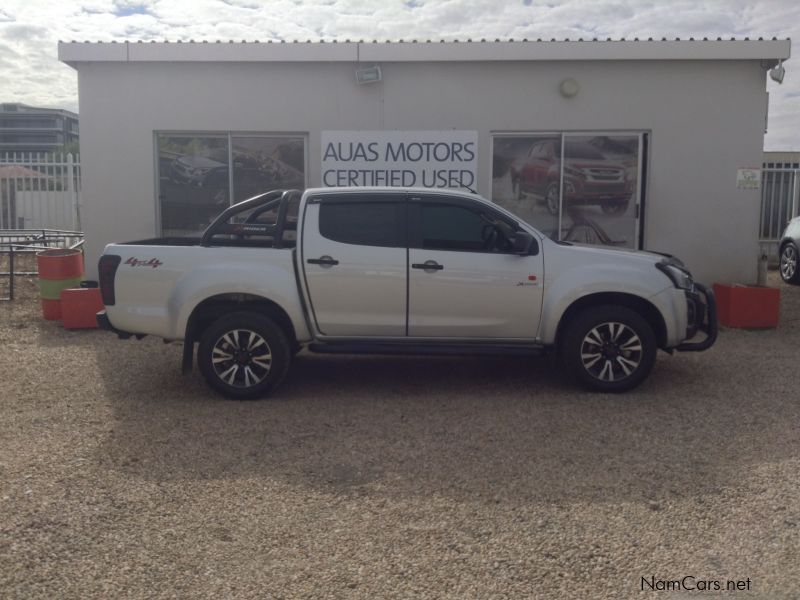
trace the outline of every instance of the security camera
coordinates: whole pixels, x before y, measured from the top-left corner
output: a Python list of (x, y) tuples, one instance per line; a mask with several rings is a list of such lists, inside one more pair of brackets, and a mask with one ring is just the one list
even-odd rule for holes
[(782, 83), (785, 75), (785, 69), (782, 65), (782, 60), (778, 65), (772, 68), (769, 72), (770, 78), (774, 81), (780, 84)]

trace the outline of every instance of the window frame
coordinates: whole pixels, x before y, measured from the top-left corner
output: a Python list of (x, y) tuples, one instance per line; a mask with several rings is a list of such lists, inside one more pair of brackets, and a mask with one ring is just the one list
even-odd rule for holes
[[(592, 137), (596, 136), (619, 137), (638, 137), (637, 160), (637, 176), (636, 187), (630, 200), (636, 204), (635, 219), (631, 249), (643, 250), (647, 236), (645, 213), (650, 201), (651, 186), (649, 180), (651, 165), (652, 130), (647, 128), (626, 129), (626, 128), (615, 129), (535, 130), (490, 130), (488, 147), (494, 172), (495, 151), (499, 140), (505, 143), (513, 138), (532, 138), (549, 137), (554, 145), (557, 141), (560, 145), (560, 152), (556, 154), (555, 149), (551, 144), (552, 156), (547, 159), (559, 161), (559, 198), (564, 196), (565, 140), (570, 137)], [(563, 211), (559, 211), (556, 229), (558, 233), (558, 240), (561, 240), (563, 225)], [(503, 206), (494, 196), (493, 186), (489, 192), (488, 197), (491, 202)], [(541, 224), (530, 222), (531, 226), (541, 231)]]
[(205, 137), (226, 139), (228, 152), (228, 184), (227, 189), (229, 206), (234, 205), (234, 188), (233, 141), (235, 137), (292, 138), (300, 138), (303, 143), (303, 186), (302, 191), (308, 188), (309, 176), (309, 135), (307, 131), (282, 131), (278, 132), (264, 131), (238, 130), (153, 130), (153, 193), (155, 209), (155, 215), (154, 232), (157, 237), (162, 237), (164, 231), (162, 219), (160, 171), (159, 137), (194, 138), (200, 138)]

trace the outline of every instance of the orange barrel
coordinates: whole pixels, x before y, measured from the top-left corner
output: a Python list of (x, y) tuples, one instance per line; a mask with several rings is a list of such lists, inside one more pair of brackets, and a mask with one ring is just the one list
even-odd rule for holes
[(43, 317), (48, 320), (57, 320), (61, 318), (60, 294), (62, 290), (79, 286), (83, 276), (83, 256), (81, 250), (67, 249), (50, 249), (37, 253), (37, 262), (39, 274), (39, 283)]

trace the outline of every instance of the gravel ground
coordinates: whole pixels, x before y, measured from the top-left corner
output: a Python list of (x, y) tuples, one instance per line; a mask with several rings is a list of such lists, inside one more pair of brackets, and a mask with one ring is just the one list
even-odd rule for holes
[[(782, 287), (782, 322), (772, 331), (722, 330), (717, 346), (704, 354), (661, 355), (652, 377), (637, 391), (616, 397), (582, 393), (555, 370), (551, 360), (299, 356), (278, 396), (269, 401), (238, 403), (215, 397), (197, 376), (179, 376), (180, 347), (149, 338), (126, 342), (99, 331), (70, 331), (40, 319), (32, 281), (21, 283), (24, 299), (0, 304), (0, 595), (5, 598), (439, 598), (628, 598), (641, 595), (642, 579), (750, 580), (748, 598), (800, 598), (800, 438), (797, 364), (800, 350), (800, 288)], [(669, 598), (703, 597), (702, 592), (662, 593)]]

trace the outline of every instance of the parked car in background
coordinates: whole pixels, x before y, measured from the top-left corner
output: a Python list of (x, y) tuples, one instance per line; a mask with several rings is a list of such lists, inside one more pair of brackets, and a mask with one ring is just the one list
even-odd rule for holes
[(207, 184), (212, 180), (219, 180), (221, 175), (227, 176), (227, 167), (228, 159), (227, 150), (223, 148), (215, 148), (205, 154), (179, 155), (171, 164), (170, 178), (176, 183), (200, 187)]
[[(234, 181), (236, 188), (242, 188), (241, 192), (236, 195), (240, 197), (249, 197), (257, 190), (274, 187), (278, 185), (290, 187), (304, 187), (304, 178), (303, 173), (279, 159), (271, 156), (252, 155), (234, 150), (233, 155)], [(228, 189), (230, 173), (229, 172), (227, 148), (215, 148), (204, 154), (180, 155), (170, 165), (170, 180), (175, 183), (195, 187)]]
[(800, 256), (800, 217), (795, 217), (788, 224), (784, 232), (780, 243), (779, 250), (780, 261), (779, 266), (780, 274), (784, 282), (796, 285), (800, 285), (800, 269), (798, 269), (798, 260)]
[[(564, 191), (566, 205), (599, 205), (606, 214), (621, 214), (627, 209), (632, 193), (633, 185), (628, 176), (628, 170), (626, 166), (606, 157), (593, 145), (583, 142), (568, 142), (565, 148)], [(545, 202), (550, 213), (555, 215), (559, 213), (561, 142), (558, 138), (539, 140), (533, 143), (525, 156), (512, 162), (510, 169), (513, 196), (519, 201), (524, 193), (533, 193)]]

